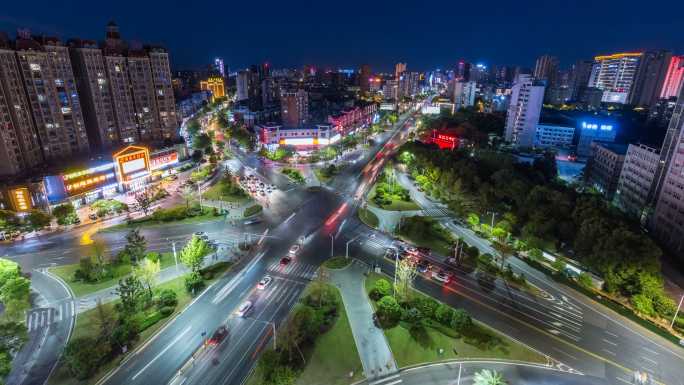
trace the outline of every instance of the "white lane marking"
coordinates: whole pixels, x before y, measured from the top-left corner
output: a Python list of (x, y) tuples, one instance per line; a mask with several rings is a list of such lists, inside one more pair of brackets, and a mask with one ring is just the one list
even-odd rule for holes
[(555, 317), (571, 323), (577, 326), (577, 327), (581, 327), (582, 325), (581, 323), (577, 322), (576, 321), (563, 316), (554, 312), (549, 312), (551, 315)]
[(132, 377), (132, 380), (134, 380), (144, 371), (151, 365), (162, 355), (177, 343), (185, 334), (191, 330), (191, 326), (189, 326), (185, 329), (168, 345), (158, 354), (146, 365), (138, 372)]
[(654, 365), (657, 365), (657, 362), (649, 358), (642, 356), (641, 357), (642, 359), (649, 362)]
[(615, 334), (608, 331), (603, 331), (607, 334), (615, 338), (619, 338), (619, 336)]
[(620, 377), (616, 377), (616, 379), (627, 384), (633, 384), (633, 382), (628, 380), (626, 380)]
[(377, 385), (387, 381), (390, 381), (399, 378), (400, 376), (401, 375), (397, 374), (372, 382), (371, 382), (367, 385)]
[(35, 313), (29, 313), (27, 319), (28, 317), (28, 331), (31, 331), (32, 329), (32, 323), (33, 317)]
[(642, 349), (650, 353), (655, 355), (659, 355), (659, 353), (655, 351), (645, 347), (642, 347)]
[(571, 358), (575, 360), (577, 360), (577, 358), (575, 356), (571, 355), (568, 353), (564, 351), (554, 347), (552, 347), (552, 349)]
[(296, 214), (297, 213), (293, 213), (286, 219), (285, 220), (284, 222), (283, 220), (283, 224), (287, 224)]
[(605, 353), (606, 352), (613, 356), (616, 356), (616, 353), (613, 352), (604, 348), (602, 349)]
[(604, 339), (603, 340), (603, 341), (613, 346), (617, 346), (617, 343)]
[(238, 284), (247, 272), (252, 269), (261, 258), (265, 255), (265, 251), (258, 254), (240, 273), (236, 275), (216, 294), (212, 300), (212, 304), (217, 304), (223, 300)]

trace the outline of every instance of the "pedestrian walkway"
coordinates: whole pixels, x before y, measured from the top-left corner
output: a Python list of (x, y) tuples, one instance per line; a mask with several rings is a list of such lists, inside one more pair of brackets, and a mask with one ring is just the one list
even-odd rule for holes
[(408, 217), (422, 214), (421, 213), (421, 210), (397, 211), (385, 210), (371, 205), (367, 205), (367, 209), (374, 213), (378, 217), (379, 221), (378, 229), (382, 231), (389, 233), (393, 233), (400, 223), (403, 217)]
[(355, 259), (352, 264), (343, 269), (330, 269), (330, 280), (340, 291), (349, 320), (353, 335), (364, 371), (364, 375), (368, 379), (380, 378), (397, 372), (397, 366), (383, 331), (375, 326), (373, 320), (373, 309), (365, 292), (365, 274), (368, 270), (368, 266)]
[(293, 261), (286, 265), (281, 265), (279, 261), (276, 261), (267, 267), (268, 272), (285, 276), (300, 278), (307, 280), (312, 280), (316, 275), (317, 270), (319, 266), (303, 263)]

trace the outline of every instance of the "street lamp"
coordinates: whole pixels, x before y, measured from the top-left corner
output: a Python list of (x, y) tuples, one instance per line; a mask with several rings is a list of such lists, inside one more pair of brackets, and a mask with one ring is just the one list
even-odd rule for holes
[(331, 240), (331, 259), (334, 255), (334, 235), (332, 234), (330, 234)]
[(168, 237), (167, 240), (168, 241), (172, 243), (172, 247), (173, 253), (176, 269), (177, 274), (180, 276), (180, 272), (179, 271), (177, 255), (176, 248), (176, 241), (170, 241), (170, 239)]
[(676, 311), (671, 323), (670, 328), (673, 328), (675, 322), (679, 312), (682, 306), (682, 304), (684, 301), (684, 294), (682, 294), (682, 297), (681, 297)]
[(361, 236), (361, 234), (358, 235), (352, 239), (346, 242), (345, 251), (345, 258), (349, 259), (348, 254), (348, 252), (349, 244)]

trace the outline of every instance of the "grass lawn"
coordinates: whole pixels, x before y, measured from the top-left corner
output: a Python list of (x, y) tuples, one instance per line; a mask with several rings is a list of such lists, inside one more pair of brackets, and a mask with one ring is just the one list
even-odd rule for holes
[[(348, 320), (339, 292), (335, 290), (340, 304), (339, 309), (339, 315), (331, 329), (317, 338), (314, 346), (306, 351), (307, 364), (296, 380), (295, 385), (317, 385), (321, 384), (332, 385), (346, 385), (363, 379), (362, 372), (362, 367)], [(245, 385), (261, 385), (261, 375), (258, 366), (247, 381)], [(348, 375), (353, 371), (353, 377)], [(307, 295), (305, 290), (303, 296)]]
[(326, 183), (330, 181), (334, 175), (330, 176), (329, 176), (322, 171), (322, 169), (318, 168), (314, 168), (314, 170), (313, 171), (317, 178), (321, 183)]
[(100, 232), (108, 232), (126, 230), (135, 228), (146, 227), (165, 226), (181, 224), (189, 224), (203, 222), (208, 222), (214, 220), (224, 220), (224, 215), (214, 215), (213, 210), (205, 207), (203, 214), (178, 220), (170, 221), (159, 221), (153, 220), (150, 216), (133, 221), (130, 223), (123, 223), (98, 230)]
[[(180, 277), (156, 286), (154, 291), (160, 291), (166, 289), (172, 289), (177, 293), (178, 304), (174, 313), (152, 325), (140, 333), (138, 340), (129, 348), (129, 352), (144, 344), (171, 319), (184, 310), (187, 305), (192, 301), (193, 297), (185, 290), (184, 283), (184, 277)], [(101, 378), (120, 363), (124, 356), (119, 356), (104, 364), (96, 374), (88, 380), (80, 381), (71, 376), (66, 367), (60, 364), (49, 379), (48, 384), (53, 385), (78, 385), (95, 384)], [(71, 338), (86, 336), (96, 336), (98, 332), (97, 327), (97, 309), (92, 309), (77, 315), (75, 326)], [(119, 300), (102, 305), (111, 310)], [(207, 286), (220, 277), (217, 271), (213, 279), (207, 280)], [(230, 268), (230, 264), (224, 264), (221, 273)]]
[[(401, 323), (393, 328), (385, 330), (385, 334), (389, 343), (395, 359), (400, 367), (422, 363), (457, 358), (461, 359), (488, 358), (506, 359), (540, 363), (546, 363), (546, 357), (530, 349), (476, 321), (472, 330), (468, 335), (460, 336), (449, 328), (430, 320), (429, 325), (425, 327), (425, 333), (412, 333)], [(386, 276), (372, 272), (365, 281), (365, 287), (367, 294), (374, 286), (376, 281), (380, 279), (390, 279)], [(414, 295), (425, 296), (421, 293), (414, 292)], [(438, 353), (440, 348), (444, 350), (442, 354)]]
[(368, 194), (368, 198), (367, 200), (369, 204), (382, 209), (392, 211), (401, 211), (420, 210), (421, 208), (414, 202), (412, 200), (408, 201), (401, 200), (399, 196), (395, 195), (391, 195), (391, 203), (388, 205), (378, 205), (374, 200), (375, 195), (376, 185), (374, 185)]
[(336, 256), (325, 261), (323, 264), (324, 267), (332, 269), (341, 269), (347, 266), (352, 262), (351, 258), (346, 258), (343, 256)]
[(220, 200), (228, 202), (244, 202), (250, 199), (246, 193), (238, 194), (230, 194), (225, 192), (230, 191), (230, 184), (224, 179), (220, 179), (217, 183), (208, 188), (202, 195), (205, 199), (212, 200)]
[[(118, 284), (119, 279), (131, 273), (132, 269), (131, 265), (119, 265), (114, 267), (114, 273), (112, 278), (94, 283), (90, 283), (79, 281), (73, 279), (75, 271), (79, 268), (79, 264), (68, 264), (49, 268), (49, 271), (59, 277), (67, 283), (77, 298), (93, 292), (115, 286)], [(161, 261), (160, 259), (161, 270), (174, 264), (173, 254), (169, 252), (165, 253), (161, 253)]]
[(370, 227), (374, 228), (378, 228), (379, 224), (379, 220), (378, 218), (374, 213), (367, 209), (362, 208), (358, 208), (358, 215), (360, 220), (364, 223)]

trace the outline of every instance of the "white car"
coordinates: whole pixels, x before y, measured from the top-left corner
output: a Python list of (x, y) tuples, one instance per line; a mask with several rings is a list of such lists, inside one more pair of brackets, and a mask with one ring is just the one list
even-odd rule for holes
[(208, 240), (208, 237), (207, 233), (199, 231), (197, 233), (196, 231), (193, 235), (204, 240)]
[(299, 252), (301, 248), (300, 245), (296, 244), (290, 247), (289, 252), (290, 255), (295, 255)]
[(236, 315), (240, 317), (244, 317), (249, 311), (252, 307), (252, 305), (253, 305), (251, 301), (244, 301), (246, 302), (242, 303), (236, 312)]
[(257, 287), (259, 290), (263, 290), (270, 285), (270, 284), (273, 280), (274, 279), (270, 276), (266, 275), (261, 279), (257, 285)]
[(439, 272), (436, 271), (432, 273), (432, 278), (440, 282), (446, 283), (449, 279), (449, 275), (447, 274), (443, 271), (439, 271)]

